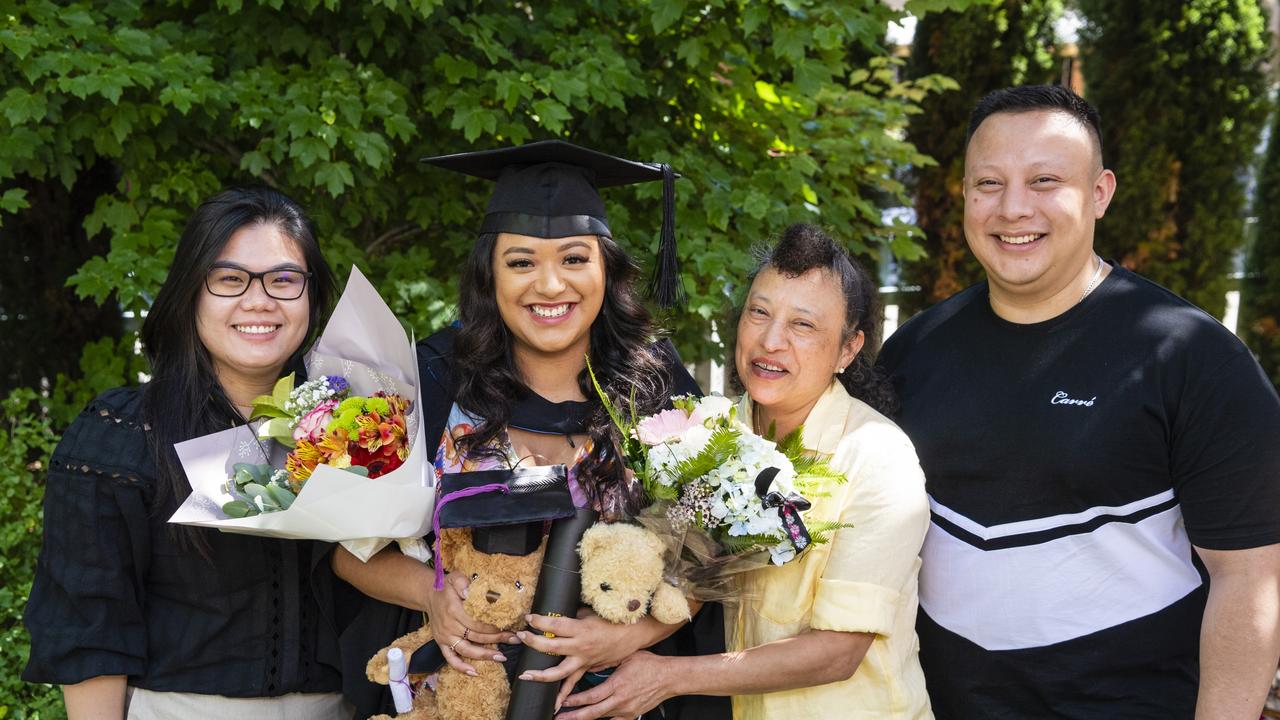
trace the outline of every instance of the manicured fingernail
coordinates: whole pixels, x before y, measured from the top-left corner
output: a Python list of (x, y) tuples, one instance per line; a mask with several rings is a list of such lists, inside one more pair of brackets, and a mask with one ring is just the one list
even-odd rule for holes
[(520, 638), (515, 635), (511, 635), (504, 641), (508, 644), (516, 644), (520, 643)]
[(528, 681), (532, 679), (530, 675), (526, 673), (519, 676), (518, 679), (526, 681)]
[(525, 636), (525, 631), (520, 631), (515, 634), (516, 641), (519, 642), (524, 640)]
[(506, 657), (500, 653), (492, 655), (492, 659), (497, 662), (506, 662)]
[(464, 587), (461, 593), (463, 600), (467, 599), (469, 592), (469, 587)]
[(476, 677), (478, 673), (474, 670), (467, 670), (466, 673), (469, 676)]

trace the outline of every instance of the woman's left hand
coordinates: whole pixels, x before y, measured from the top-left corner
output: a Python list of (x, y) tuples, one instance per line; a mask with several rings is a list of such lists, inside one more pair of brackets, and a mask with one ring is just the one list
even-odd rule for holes
[(531, 630), (516, 633), (522, 643), (539, 651), (564, 657), (559, 664), (546, 670), (530, 670), (520, 675), (521, 679), (545, 682), (563, 681), (556, 703), (563, 702), (586, 672), (614, 667), (638, 650), (649, 646), (670, 634), (678, 626), (667, 626), (647, 617), (632, 625), (617, 624), (603, 620), (587, 607), (579, 609), (577, 619), (532, 614), (527, 616)]
[(569, 696), (563, 702), (564, 708), (579, 708), (556, 715), (556, 720), (592, 720), (596, 718), (635, 718), (657, 706), (673, 695), (668, 689), (671, 684), (665, 677), (668, 659), (646, 651), (639, 651), (622, 661), (607, 680), (595, 688)]
[(652, 644), (663, 636), (655, 637), (648, 627), (649, 619), (630, 625), (611, 623), (600, 618), (589, 607), (579, 609), (577, 619), (530, 614), (527, 618), (531, 629), (515, 633), (522, 643), (536, 650), (565, 658), (557, 665), (545, 670), (529, 670), (520, 678), (544, 682), (560, 681), (588, 670), (612, 667), (637, 650)]

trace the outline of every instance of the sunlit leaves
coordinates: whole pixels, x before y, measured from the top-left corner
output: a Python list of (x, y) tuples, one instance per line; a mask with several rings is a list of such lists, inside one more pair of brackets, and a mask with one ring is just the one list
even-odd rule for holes
[(963, 10), (975, 4), (967, 0), (906, 0), (905, 10), (917, 16), (922, 16), (928, 13), (950, 10)]
[[(331, 261), (362, 265), (422, 334), (448, 320), (459, 262), (469, 246), (485, 202), (486, 183), (460, 180), (416, 163), (425, 155), (560, 137), (640, 160), (669, 163), (678, 169), (678, 231), (690, 306), (671, 320), (684, 353), (693, 358), (721, 352), (707, 343), (711, 321), (723, 319), (750, 261), (745, 249), (798, 220), (820, 221), (856, 250), (873, 253), (890, 246), (910, 253), (916, 241), (909, 227), (880, 223), (880, 206), (907, 202), (894, 169), (924, 160), (902, 137), (901, 129), (921, 99), (946, 87), (937, 77), (901, 83), (882, 43), (885, 24), (900, 15), (881, 3), (634, 0), (474, 7), (450, 0), (381, 0), (377, 2), (226, 0), (195, 10), (178, 0), (142, 4), (30, 3), (16, 21), (0, 25), (4, 94), (0, 96), (0, 184), (20, 175), (68, 182), (101, 157), (118, 166), (121, 183), (85, 220), (86, 230), (111, 237), (111, 251), (83, 266), (69, 282), (81, 294), (139, 309), (153, 297), (183, 220), (200, 199), (230, 183), (261, 183), (281, 188), (311, 208)], [(660, 191), (656, 186), (605, 191), (614, 233), (646, 267), (658, 241)], [(5, 195), (0, 212), (22, 212), (22, 199)], [(869, 64), (850, 65), (853, 56), (874, 58)]]

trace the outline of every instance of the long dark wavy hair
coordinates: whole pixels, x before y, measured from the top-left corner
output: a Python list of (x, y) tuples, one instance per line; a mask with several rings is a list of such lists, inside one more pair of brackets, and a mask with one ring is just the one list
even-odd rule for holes
[(143, 415), (151, 430), (153, 455), (158, 473), (153, 509), (158, 513), (170, 511), (190, 494), (190, 487), (172, 444), (244, 423), (216, 376), (212, 359), (198, 336), (196, 319), (199, 300), (206, 291), (205, 277), (235, 231), (252, 224), (272, 224), (297, 244), (312, 275), (307, 282), (310, 311), (307, 338), (285, 365), (300, 370), (302, 355), (334, 295), (334, 278), (320, 251), (313, 224), (299, 204), (277, 191), (262, 187), (230, 188), (204, 201), (191, 216), (179, 240), (171, 268), (141, 328), (142, 343), (151, 365), (152, 378), (143, 395)]
[[(511, 334), (503, 321), (497, 305), (492, 259), (497, 233), (481, 234), (468, 257), (460, 285), (459, 330), (455, 339), (453, 356), (457, 405), (483, 421), (471, 432), (457, 441), (463, 453), (482, 455), (492, 453), (490, 443), (504, 431), (512, 416), (512, 402), (530, 393), (513, 358)], [(655, 331), (649, 315), (633, 288), (638, 269), (622, 248), (608, 236), (597, 236), (604, 265), (604, 298), (599, 315), (591, 325), (589, 354), (592, 368), (612, 403), (630, 408), (633, 396), (637, 414), (656, 413), (667, 401), (671, 378), (664, 361), (654, 347)], [(594, 406), (587, 430), (594, 447), (579, 469), (579, 477), (593, 479), (582, 484), (588, 497), (597, 507), (610, 488), (625, 488), (624, 467), (617, 460), (620, 440), (592, 385), (586, 368), (577, 377), (579, 388)]]
[[(882, 340), (882, 312), (877, 287), (861, 264), (820, 227), (805, 222), (788, 226), (775, 244), (755, 249), (757, 264), (748, 277), (748, 286), (765, 268), (771, 268), (788, 277), (797, 277), (813, 269), (826, 269), (839, 279), (845, 308), (841, 345), (860, 331), (864, 332), (864, 344), (857, 356), (837, 377), (848, 393), (886, 416), (896, 411), (897, 400), (890, 384), (874, 365)], [(733, 374), (734, 384), (742, 387), (735, 368)], [(738, 307), (739, 319), (743, 310)]]

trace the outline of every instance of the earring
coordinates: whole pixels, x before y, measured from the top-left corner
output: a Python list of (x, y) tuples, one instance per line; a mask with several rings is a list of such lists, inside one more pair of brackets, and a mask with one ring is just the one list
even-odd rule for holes
[(839, 368), (838, 367), (837, 374), (841, 374), (845, 371), (846, 367), (843, 366)]

